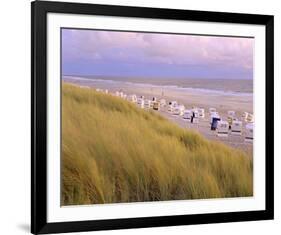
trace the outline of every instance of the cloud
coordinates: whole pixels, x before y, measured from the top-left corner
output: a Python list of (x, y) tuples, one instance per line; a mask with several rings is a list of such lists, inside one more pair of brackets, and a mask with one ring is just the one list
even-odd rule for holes
[(157, 36), (151, 35), (150, 37), (146, 37), (146, 41), (150, 44), (145, 49), (145, 53), (149, 56), (159, 61), (165, 61), (165, 58), (169, 58), (169, 63), (172, 59), (172, 63), (177, 64), (184, 64), (188, 65), (193, 64), (220, 64), (226, 66), (241, 66), (247, 68), (252, 68), (253, 52), (253, 40), (248, 38), (236, 38), (201, 36), (170, 35)]
[(170, 34), (125, 32), (111, 31), (85, 30), (72, 30), (64, 29), (62, 36), (63, 45), (62, 54), (64, 61), (72, 61), (85, 60), (94, 63), (98, 61), (107, 62), (122, 62), (130, 64), (152, 64), (190, 66), (212, 66), (224, 68), (226, 67), (235, 69), (248, 70), (253, 70), (253, 51), (254, 39), (250, 38), (203, 36)]

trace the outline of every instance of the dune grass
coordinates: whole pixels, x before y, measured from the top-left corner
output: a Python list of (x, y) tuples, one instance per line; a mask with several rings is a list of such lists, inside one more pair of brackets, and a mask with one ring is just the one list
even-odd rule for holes
[(120, 98), (96, 92), (92, 89), (85, 89), (64, 83), (62, 89), (62, 205), (72, 205), (148, 201), (216, 198), (251, 196), (253, 192), (253, 176), (252, 157), (240, 151), (216, 142), (209, 141), (195, 132), (183, 129), (167, 120), (156, 113), (139, 109), (133, 104)]

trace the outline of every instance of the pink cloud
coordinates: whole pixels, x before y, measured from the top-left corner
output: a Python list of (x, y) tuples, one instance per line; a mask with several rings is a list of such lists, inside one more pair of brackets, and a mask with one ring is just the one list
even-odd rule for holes
[(166, 34), (143, 33), (108, 31), (74, 30), (68, 32), (67, 42), (70, 50), (65, 53), (77, 58), (86, 56), (95, 60), (103, 58), (113, 59), (128, 60), (136, 59), (142, 62), (185, 65), (190, 65), (203, 64), (210, 65), (214, 64), (223, 66), (240, 67), (246, 69), (252, 69), (253, 65), (253, 51), (254, 39), (250, 38), (225, 37), (207, 36), (184, 35)]

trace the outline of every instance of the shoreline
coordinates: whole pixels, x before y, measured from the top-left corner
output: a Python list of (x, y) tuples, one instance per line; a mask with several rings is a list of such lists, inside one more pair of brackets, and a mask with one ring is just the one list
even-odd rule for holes
[[(156, 80), (149, 80), (149, 83), (146, 82), (142, 80), (133, 81), (125, 80), (119, 79), (121, 80), (114, 80), (103, 78), (94, 78), (74, 76), (65, 75), (63, 79), (69, 80), (78, 81), (82, 83), (88, 83), (88, 84), (101, 82), (102, 83), (107, 83), (108, 86), (117, 85), (118, 87), (118, 84), (122, 86), (124, 84), (132, 86), (138, 86), (148, 88), (146, 87), (152, 88), (159, 89), (171, 89), (182, 90), (188, 92), (199, 92), (211, 94), (231, 95), (236, 96), (252, 96), (254, 92), (250, 91), (246, 91), (248, 90), (242, 92), (233, 90), (218, 88), (214, 89), (210, 87), (208, 88), (204, 88), (195, 84), (192, 83), (188, 85), (186, 84), (179, 84), (179, 81), (174, 83), (168, 83), (160, 79), (157, 83)], [(212, 83), (214, 81), (212, 80), (217, 80), (224, 81), (224, 79), (205, 79), (200, 79), (202, 84), (202, 80), (205, 82), (209, 81), (208, 82)], [(239, 82), (239, 79), (236, 79), (235, 82)], [(241, 80), (244, 81), (248, 81), (246, 80)]]

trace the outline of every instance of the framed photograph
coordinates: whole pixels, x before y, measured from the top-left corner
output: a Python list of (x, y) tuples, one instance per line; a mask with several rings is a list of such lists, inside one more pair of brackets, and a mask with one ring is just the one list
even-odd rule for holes
[(274, 118), (273, 101), (273, 16), (231, 13), (72, 3), (37, 1), (31, 3), (32, 11), (32, 180), (31, 233), (54, 233), (210, 223), (273, 219), (274, 214), (273, 171)]

